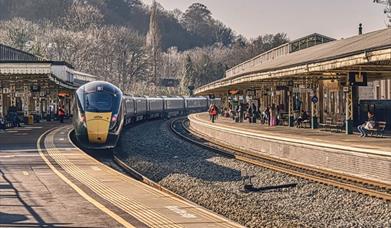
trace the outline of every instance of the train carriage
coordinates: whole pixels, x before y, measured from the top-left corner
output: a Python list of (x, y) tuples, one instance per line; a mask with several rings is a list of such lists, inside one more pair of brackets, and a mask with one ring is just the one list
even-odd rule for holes
[(200, 112), (208, 110), (208, 99), (205, 97), (185, 97), (185, 105), (186, 113), (189, 113)]
[(210, 102), (208, 98), (204, 97), (146, 97), (124, 96), (119, 88), (107, 82), (97, 81), (85, 84), (76, 91), (73, 121), (76, 138), (83, 147), (98, 149), (103, 148), (114, 148), (118, 141), (122, 129), (124, 125), (129, 125), (140, 120), (156, 118), (168, 118), (181, 115), (188, 113), (206, 111)]
[(147, 97), (147, 111), (148, 113), (147, 118), (149, 119), (162, 117), (164, 109), (164, 102), (163, 98), (159, 97)]
[(185, 111), (185, 102), (183, 97), (163, 97), (164, 103), (164, 113), (166, 118), (170, 118), (170, 117), (182, 115)]

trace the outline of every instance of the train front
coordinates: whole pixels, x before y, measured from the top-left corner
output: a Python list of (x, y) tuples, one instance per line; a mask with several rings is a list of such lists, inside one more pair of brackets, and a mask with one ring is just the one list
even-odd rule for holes
[(106, 82), (97, 81), (85, 84), (76, 91), (75, 102), (75, 106), (73, 120), (76, 138), (81, 145), (87, 148), (97, 149), (114, 148), (118, 141), (123, 124), (123, 112), (122, 103), (123, 95), (120, 89), (111, 84)]

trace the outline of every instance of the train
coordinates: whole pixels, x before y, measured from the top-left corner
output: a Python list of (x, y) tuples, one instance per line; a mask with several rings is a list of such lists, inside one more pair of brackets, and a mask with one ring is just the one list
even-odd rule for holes
[(116, 147), (122, 130), (125, 127), (144, 120), (163, 118), (167, 119), (192, 113), (207, 111), (211, 103), (221, 106), (221, 99), (211, 99), (207, 97), (182, 97), (184, 96), (168, 97), (164, 96), (158, 97), (136, 96), (129, 96), (125, 94), (117, 87), (109, 82), (101, 81), (94, 81), (86, 84), (78, 88), (74, 95), (73, 117), (72, 121), (76, 139), (81, 146), (90, 149), (111, 149)]

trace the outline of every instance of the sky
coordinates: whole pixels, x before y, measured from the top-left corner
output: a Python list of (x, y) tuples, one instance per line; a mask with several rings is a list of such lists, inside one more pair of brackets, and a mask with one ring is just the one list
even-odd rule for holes
[[(185, 11), (192, 3), (197, 2), (201, 3), (207, 6), (212, 13), (213, 17), (221, 21), (234, 30), (237, 34), (241, 34), (248, 38), (254, 38), (260, 35), (282, 32), (286, 32), (291, 40), (299, 38), (316, 32), (331, 37), (338, 39), (354, 36), (358, 33), (358, 24), (362, 23), (364, 33), (385, 28), (385, 15), (383, 14), (384, 6), (382, 5), (373, 3), (373, 0), (164, 0), (156, 0), (166, 9), (171, 10), (176, 8)], [(147, 4), (151, 4), (152, 0), (141, 0)]]

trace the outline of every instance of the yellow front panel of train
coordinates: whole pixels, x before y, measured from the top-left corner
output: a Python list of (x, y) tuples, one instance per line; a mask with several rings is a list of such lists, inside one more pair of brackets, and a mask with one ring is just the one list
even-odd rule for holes
[(90, 143), (101, 144), (107, 143), (106, 142), (109, 131), (111, 117), (112, 113), (110, 112), (104, 113), (86, 112), (85, 114), (86, 118), (86, 122), (88, 138)]

